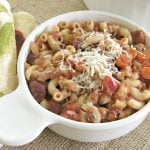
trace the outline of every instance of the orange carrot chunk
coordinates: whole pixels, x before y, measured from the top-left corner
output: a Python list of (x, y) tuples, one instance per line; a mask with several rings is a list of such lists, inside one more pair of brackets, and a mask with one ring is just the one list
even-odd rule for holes
[(130, 53), (133, 59), (137, 56), (137, 50), (135, 49), (130, 49), (129, 51), (129, 55)]
[(121, 68), (125, 68), (130, 65), (132, 61), (131, 58), (130, 58), (125, 54), (123, 54), (119, 56), (116, 61), (116, 65)]
[(150, 67), (146, 66), (142, 67), (141, 73), (142, 77), (146, 79), (150, 79)]

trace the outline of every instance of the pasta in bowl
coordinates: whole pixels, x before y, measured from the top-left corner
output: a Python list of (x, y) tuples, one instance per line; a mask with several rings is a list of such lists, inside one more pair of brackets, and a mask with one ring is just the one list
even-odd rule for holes
[(144, 29), (133, 22), (119, 16), (104, 12), (94, 11), (80, 11), (76, 12), (72, 12), (60, 15), (50, 19), (37, 27), (29, 36), (24, 43), (20, 52), (17, 66), (19, 81), (19, 85), (15, 92), (0, 98), (0, 116), (1, 120), (0, 127), (0, 142), (7, 145), (21, 145), (33, 141), (47, 126), (52, 130), (57, 133), (70, 139), (87, 142), (97, 142), (111, 140), (117, 138), (126, 134), (137, 127), (146, 117), (150, 111), (149, 94), (149, 60), (150, 34)]
[(57, 24), (52, 26), (50, 31), (46, 31), (40, 34), (35, 41), (30, 43), (30, 52), (28, 55), (25, 65), (26, 78), (31, 92), (34, 98), (45, 108), (63, 117), (77, 121), (94, 123), (107, 122), (113, 121), (127, 117), (143, 107), (150, 99), (150, 54), (149, 47), (146, 46), (145, 41), (145, 32), (139, 29), (132, 31), (125, 27), (111, 22), (87, 20), (88, 21), (72, 22), (68, 22), (62, 21)]

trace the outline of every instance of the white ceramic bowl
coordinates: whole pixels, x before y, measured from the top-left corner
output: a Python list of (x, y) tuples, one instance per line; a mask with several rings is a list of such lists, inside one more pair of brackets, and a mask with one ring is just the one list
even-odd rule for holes
[(150, 46), (149, 41), (150, 35), (146, 31), (136, 24), (130, 21), (119, 16), (104, 12), (92, 11), (80, 11), (76, 12), (73, 12), (60, 15), (50, 19), (39, 26), (32, 32), (23, 45), (19, 56), (17, 68), (18, 68), (19, 85), (17, 89), (12, 93), (1, 98), (0, 99), (0, 142), (7, 145), (21, 145), (30, 142), (36, 138), (42, 131), (47, 126), (55, 132), (70, 139), (87, 142), (97, 142), (109, 140), (117, 138), (126, 134), (137, 127), (145, 118), (148, 114), (150, 110), (150, 102), (145, 106), (141, 110), (130, 116), (124, 119), (112, 122), (104, 123), (99, 123), (95, 124), (78, 122), (67, 119), (53, 113), (47, 110), (38, 104), (31, 95), (29, 90), (25, 79), (24, 68), (24, 63), (28, 54), (29, 46), (30, 42), (34, 40), (39, 34), (46, 30), (50, 29), (52, 25), (56, 25), (59, 21), (80, 21), (92, 19), (96, 21), (104, 20), (110, 22), (114, 22), (133, 30), (140, 28), (144, 31), (147, 37), (146, 43)]

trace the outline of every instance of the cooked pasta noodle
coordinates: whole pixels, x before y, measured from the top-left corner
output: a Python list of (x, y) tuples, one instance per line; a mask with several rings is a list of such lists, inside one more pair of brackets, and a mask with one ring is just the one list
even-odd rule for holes
[(57, 91), (53, 94), (53, 99), (58, 102), (62, 101), (64, 98), (61, 92)]
[(91, 21), (88, 21), (86, 25), (87, 25), (87, 29), (90, 31), (93, 31), (94, 29), (94, 24), (93, 20), (89, 20)]
[(59, 32), (60, 30), (59, 26), (55, 25), (53, 27), (52, 25), (51, 32)]
[(53, 96), (56, 92), (60, 92), (59, 91), (58, 87), (57, 89), (58, 79), (54, 79), (50, 81), (49, 80), (48, 87), (48, 92)]
[(72, 24), (73, 29), (77, 29), (80, 28), (80, 24), (76, 22)]
[(138, 101), (134, 99), (130, 99), (127, 104), (129, 104), (127, 105), (136, 110), (137, 110), (141, 109), (144, 105), (146, 103), (139, 101)]
[(60, 49), (60, 45), (58, 41), (54, 40), (54, 38), (53, 37), (49, 35), (48, 38), (48, 42), (49, 46), (53, 49), (51, 50), (58, 51)]
[(39, 56), (40, 52), (39, 54), (39, 48), (37, 43), (31, 42), (30, 47), (31, 51), (35, 56)]
[(63, 22), (61, 22), (58, 24), (61, 29), (64, 29), (69, 27), (69, 23), (67, 22), (61, 21)]
[(33, 72), (38, 66), (37, 65), (33, 65), (33, 66), (28, 67), (26, 71), (26, 76), (27, 80), (30, 80), (30, 78)]
[(48, 101), (45, 99), (41, 101), (40, 104), (42, 106), (47, 109), (48, 109)]
[(108, 30), (108, 23), (106, 22), (100, 22), (99, 25), (101, 30), (105, 32)]

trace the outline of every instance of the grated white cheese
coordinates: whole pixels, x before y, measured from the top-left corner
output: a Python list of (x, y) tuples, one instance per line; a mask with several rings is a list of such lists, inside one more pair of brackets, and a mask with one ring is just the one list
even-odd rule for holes
[[(94, 88), (98, 88), (101, 86), (101, 82), (102, 80), (105, 76), (109, 76), (112, 77), (112, 73), (113, 74), (118, 72), (118, 68), (115, 65), (115, 60), (121, 53), (125, 52), (120, 45), (116, 40), (111, 38), (111, 34), (104, 32), (105, 33), (100, 32), (102, 33), (95, 32), (91, 33), (88, 32), (87, 34), (83, 35), (82, 40), (81, 49), (77, 51), (74, 55), (69, 55), (67, 58), (75, 63), (75, 65), (78, 65), (78, 62), (83, 62), (85, 66), (86, 69), (82, 72), (84, 73), (79, 73), (71, 79), (81, 88), (90, 90)], [(64, 64), (64, 60), (62, 60), (62, 62), (60, 64), (60, 69), (70, 69), (71, 66), (69, 66), (69, 67)], [(98, 78), (94, 79), (92, 78), (95, 74), (98, 75)], [(92, 48), (92, 44), (97, 44), (97, 47)], [(94, 36), (94, 40), (92, 41), (91, 37), (93, 38)], [(87, 50), (88, 48), (88, 52)]]

